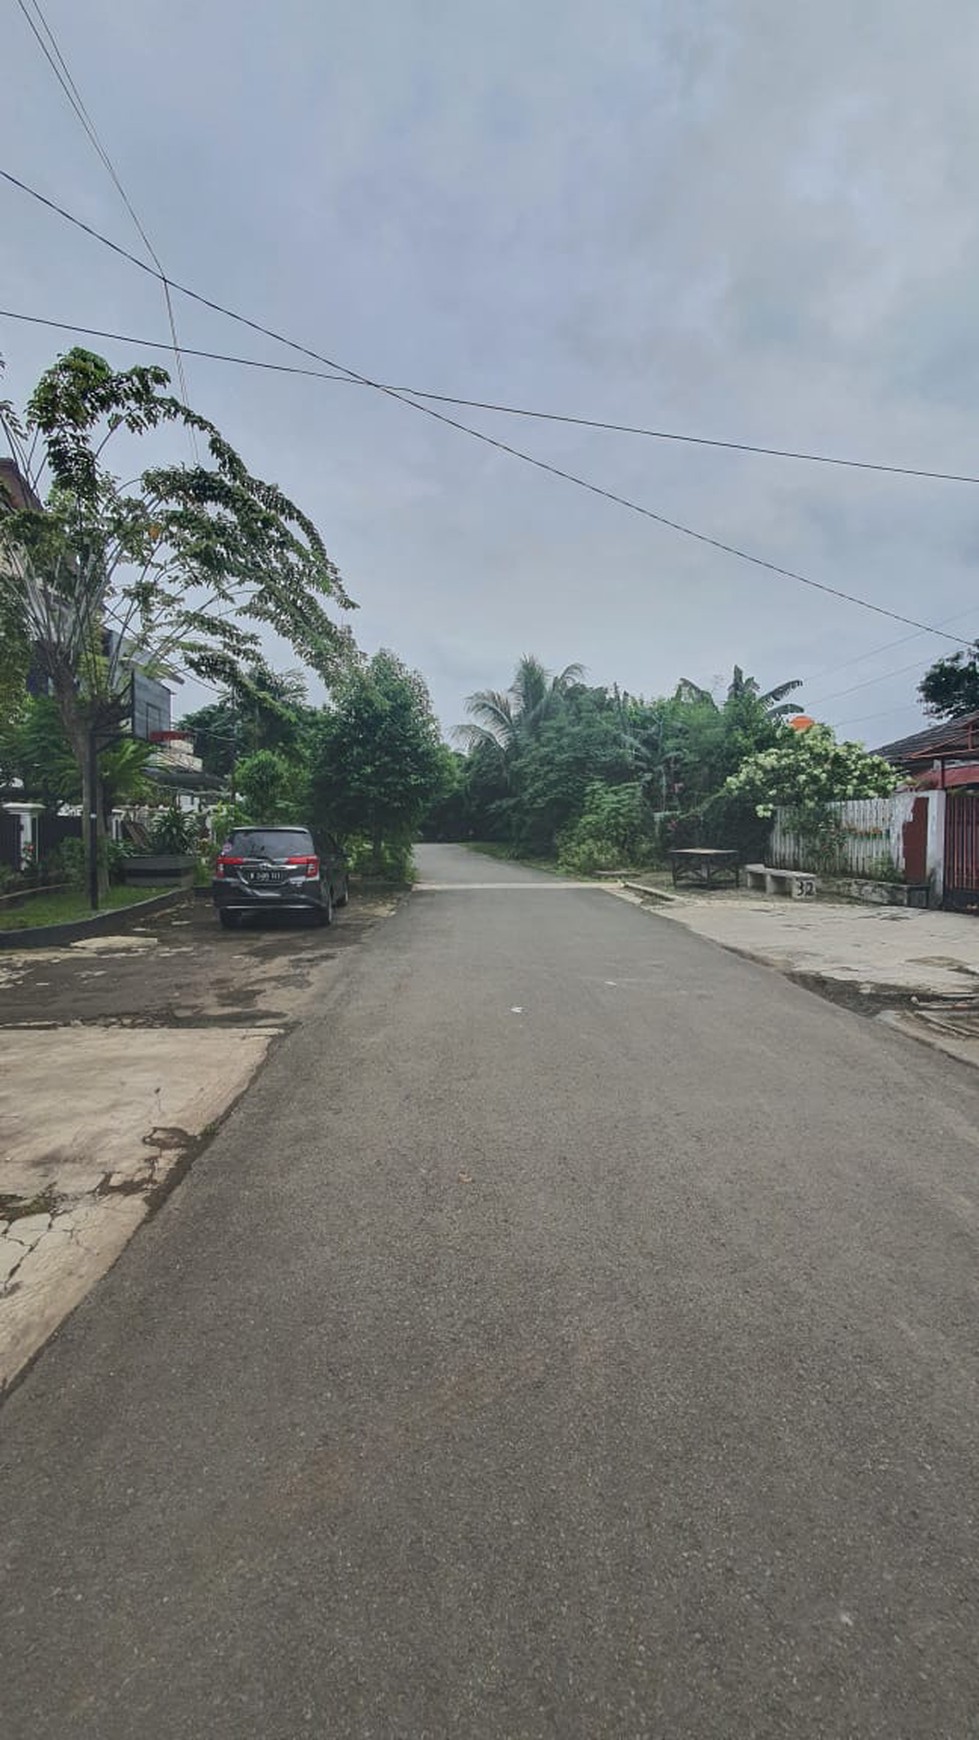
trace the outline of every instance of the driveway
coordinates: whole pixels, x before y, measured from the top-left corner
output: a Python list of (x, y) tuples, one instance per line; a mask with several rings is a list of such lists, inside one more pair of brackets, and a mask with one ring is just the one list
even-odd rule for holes
[(393, 905), (389, 898), (361, 898), (328, 930), (299, 929), (281, 916), (229, 936), (222, 932), (209, 902), (186, 903), (120, 935), (90, 938), (58, 949), (0, 953), (0, 1392), (5, 1388), (110, 1265), (180, 1168), (186, 1165), (264, 1061), (271, 1045), (297, 1022), (304, 1007), (333, 981), (349, 951)]
[(440, 847), (419, 851), (424, 885), (318, 994), (181, 1184), (5, 1403), (0, 1440), (4, 1732), (17, 1740), (296, 1740), (296, 1736), (716, 1740), (966, 1740), (979, 1719), (977, 1614), (979, 1087), (970, 1071), (611, 896)]

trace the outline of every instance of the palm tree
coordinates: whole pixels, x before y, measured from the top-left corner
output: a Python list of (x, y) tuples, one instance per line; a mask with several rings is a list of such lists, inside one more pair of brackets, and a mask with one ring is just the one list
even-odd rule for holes
[(523, 741), (537, 735), (542, 725), (569, 691), (583, 680), (585, 672), (581, 664), (571, 664), (553, 678), (534, 655), (525, 655), (519, 660), (510, 688), (505, 692), (490, 690), (478, 691), (467, 698), (466, 707), (474, 722), (457, 727), (455, 734), (458, 741), (471, 753), (483, 746), (497, 750), (507, 766)]
[(771, 720), (785, 719), (798, 711), (798, 703), (785, 699), (803, 685), (800, 679), (792, 680), (781, 684), (764, 693), (760, 693), (757, 680), (751, 677), (746, 678), (741, 668), (735, 665), (727, 694), (727, 701), (734, 701), (744, 698), (753, 698)]
[[(785, 699), (803, 685), (800, 679), (783, 683), (764, 693), (760, 692), (757, 679), (745, 676), (741, 667), (735, 665), (725, 699), (728, 704), (744, 699), (753, 699), (770, 719), (774, 721), (789, 717), (797, 711), (797, 703)], [(717, 708), (712, 692), (682, 677), (675, 692), (675, 699), (685, 703), (699, 702)]]

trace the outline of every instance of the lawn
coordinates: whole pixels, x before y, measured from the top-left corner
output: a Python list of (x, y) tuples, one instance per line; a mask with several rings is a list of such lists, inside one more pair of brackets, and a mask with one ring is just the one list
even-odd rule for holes
[[(73, 922), (92, 915), (87, 892), (72, 890), (44, 895), (29, 896), (23, 905), (0, 909), (0, 931), (22, 930), (42, 926)], [(164, 887), (145, 887), (113, 886), (100, 900), (100, 911), (124, 908), (172, 890)]]

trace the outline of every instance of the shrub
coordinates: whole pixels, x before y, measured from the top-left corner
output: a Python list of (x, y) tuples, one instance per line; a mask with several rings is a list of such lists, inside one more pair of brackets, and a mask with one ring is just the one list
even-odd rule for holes
[(587, 787), (584, 808), (577, 821), (559, 837), (559, 863), (562, 868), (582, 874), (591, 874), (598, 870), (639, 865), (654, 856), (652, 816), (638, 783), (609, 786), (596, 780)]
[(362, 835), (349, 837), (345, 844), (349, 868), (353, 874), (398, 883), (410, 883), (414, 878), (414, 868), (410, 842), (386, 842), (382, 844), (378, 855), (372, 842)]
[(125, 879), (125, 869), (127, 861), (132, 855), (131, 848), (123, 842), (113, 839), (109, 839), (104, 842), (106, 859), (110, 883), (122, 883)]
[(69, 836), (63, 840), (51, 853), (46, 861), (49, 878), (55, 882), (65, 882), (77, 887), (83, 887), (85, 879), (85, 852), (82, 838)]
[(199, 825), (198, 818), (194, 813), (181, 811), (177, 805), (171, 804), (157, 813), (149, 829), (150, 850), (154, 853), (170, 855), (185, 854), (192, 850), (196, 842)]

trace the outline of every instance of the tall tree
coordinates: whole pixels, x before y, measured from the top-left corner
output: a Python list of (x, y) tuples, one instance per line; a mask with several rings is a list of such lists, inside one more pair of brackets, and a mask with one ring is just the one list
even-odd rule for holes
[(937, 719), (957, 718), (979, 710), (979, 641), (972, 648), (938, 660), (926, 672), (919, 685), (918, 692), (924, 704), (925, 713)]
[(233, 686), (229, 686), (217, 701), (183, 716), (178, 725), (192, 734), (195, 754), (201, 758), (206, 771), (224, 779), (237, 761), (265, 749), (296, 759), (302, 755), (302, 738), (315, 712), (307, 704), (307, 687), (300, 671), (274, 672), (263, 662), (257, 662), (242, 670)]
[(382, 650), (336, 685), (334, 704), (321, 712), (311, 743), (311, 804), (314, 823), (347, 838), (361, 834), (369, 841), (373, 870), (406, 868), (413, 838), (425, 814), (443, 786), (449, 771), (425, 681), (390, 652)]
[[(42, 375), (21, 422), (10, 404), (0, 405), (0, 421), (19, 471), (43, 506), (17, 506), (0, 494), (0, 565), (6, 572), (0, 595), (0, 640), (26, 646), (50, 683), (81, 779), (86, 813), (102, 815), (97, 745), (118, 730), (127, 710), (125, 691), (133, 663), (164, 674), (178, 666), (211, 681), (231, 682), (260, 655), (259, 627), (270, 627), (287, 638), (306, 663), (332, 677), (348, 663), (353, 638), (327, 614), (326, 602), (343, 610), (351, 605), (314, 523), (276, 487), (253, 476), (214, 425), (170, 396), (164, 369), (140, 366), (117, 372), (100, 356), (74, 348)], [(107, 444), (121, 433), (136, 438), (170, 425), (192, 428), (204, 439), (210, 462), (148, 467), (130, 483), (121, 483), (103, 461)], [(93, 885), (98, 861), (96, 825), (88, 855)]]

